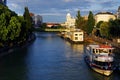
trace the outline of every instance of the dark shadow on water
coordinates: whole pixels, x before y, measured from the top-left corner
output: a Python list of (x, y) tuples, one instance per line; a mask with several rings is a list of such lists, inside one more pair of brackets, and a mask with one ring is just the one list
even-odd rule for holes
[(25, 68), (26, 64), (26, 61), (25, 60), (28, 54), (27, 53), (27, 48), (23, 48), (25, 49), (20, 49), (16, 51), (14, 51), (14, 52), (4, 56), (0, 58), (0, 80), (27, 80), (27, 77), (26, 72), (28, 72), (26, 66)]

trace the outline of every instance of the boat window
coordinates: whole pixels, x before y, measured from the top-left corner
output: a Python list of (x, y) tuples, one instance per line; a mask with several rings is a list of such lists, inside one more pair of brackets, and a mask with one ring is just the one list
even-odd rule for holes
[(108, 53), (108, 50), (106, 49), (100, 49), (100, 53)]
[(100, 50), (96, 49), (96, 53), (99, 53), (99, 51)]
[(95, 49), (93, 49), (93, 53), (95, 53)]
[(109, 53), (112, 53), (112, 51), (113, 50), (109, 49)]

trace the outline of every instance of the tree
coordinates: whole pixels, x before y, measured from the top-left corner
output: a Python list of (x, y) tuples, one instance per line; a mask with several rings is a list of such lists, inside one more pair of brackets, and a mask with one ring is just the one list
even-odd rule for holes
[(23, 17), (24, 15), (24, 19), (26, 23), (25, 28), (26, 26), (26, 32), (29, 34), (31, 32), (32, 26), (32, 22), (28, 8), (29, 7), (25, 7), (25, 11)]
[(110, 21), (109, 20), (110, 26), (110, 35), (115, 38), (116, 37), (120, 37), (120, 20), (118, 19), (115, 20), (113, 21), (114, 20)]
[(7, 39), (8, 32), (6, 24), (6, 21), (5, 17), (6, 17), (4, 13), (3, 12), (0, 16), (0, 37), (2, 41), (7, 41), (8, 37)]
[(103, 22), (104, 21), (99, 21), (96, 26), (96, 28), (100, 28), (100, 26)]
[(92, 12), (90, 10), (87, 23), (87, 27), (86, 30), (87, 28), (86, 32), (89, 34), (91, 34), (95, 24), (95, 20)]
[(21, 30), (20, 35), (18, 40), (22, 40), (26, 38), (27, 34), (26, 33), (26, 29), (25, 25), (26, 27), (25, 21), (23, 16), (18, 16), (18, 19), (21, 24)]
[(81, 29), (83, 29), (83, 25), (82, 27), (83, 23), (83, 18), (81, 17), (80, 10), (77, 12), (75, 23), (76, 28)]
[(10, 40), (14, 40), (18, 37), (19, 37), (21, 30), (21, 24), (17, 18), (15, 17), (11, 17), (10, 23), (9, 24), (7, 28), (8, 28), (9, 34), (9, 38)]
[(107, 22), (103, 22), (100, 26), (100, 33), (102, 37), (103, 37), (109, 38), (110, 34), (109, 36), (110, 27), (109, 29), (109, 23)]

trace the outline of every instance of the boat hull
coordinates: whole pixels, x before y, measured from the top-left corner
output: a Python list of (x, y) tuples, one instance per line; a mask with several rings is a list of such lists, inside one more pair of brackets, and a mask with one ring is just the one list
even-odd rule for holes
[(106, 76), (110, 76), (112, 74), (113, 70), (104, 70), (93, 67), (92, 68), (93, 70), (101, 74)]
[(110, 76), (112, 74), (113, 70), (108, 70), (97, 68), (93, 66), (92, 65), (88, 59), (89, 58), (85, 57), (85, 60), (89, 67), (96, 72), (106, 76)]

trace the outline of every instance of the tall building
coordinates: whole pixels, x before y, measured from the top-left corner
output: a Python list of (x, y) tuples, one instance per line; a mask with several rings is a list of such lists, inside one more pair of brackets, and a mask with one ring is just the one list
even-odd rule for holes
[(8, 0), (0, 0), (0, 3), (6, 5), (7, 1)]
[(120, 5), (118, 8), (117, 15), (117, 19), (120, 19)]
[(42, 25), (43, 21), (43, 20), (42, 16), (38, 15), (31, 15), (32, 19), (33, 19), (33, 23), (35, 27), (40, 27)]
[(65, 24), (67, 28), (75, 27), (75, 18), (72, 17), (70, 13), (67, 13), (66, 17), (66, 21)]

